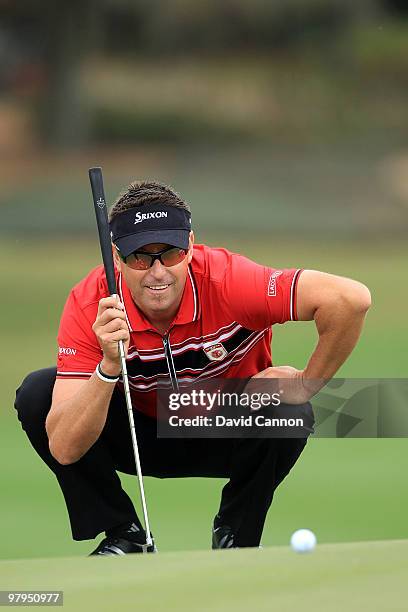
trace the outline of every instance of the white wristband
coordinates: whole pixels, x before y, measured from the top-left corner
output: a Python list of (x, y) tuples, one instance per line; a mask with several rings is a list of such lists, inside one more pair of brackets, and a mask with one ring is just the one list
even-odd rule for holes
[(100, 362), (96, 367), (95, 372), (98, 378), (103, 381), (103, 382), (116, 384), (116, 382), (118, 382), (120, 377), (119, 376), (115, 377), (108, 376), (103, 373), (100, 367)]

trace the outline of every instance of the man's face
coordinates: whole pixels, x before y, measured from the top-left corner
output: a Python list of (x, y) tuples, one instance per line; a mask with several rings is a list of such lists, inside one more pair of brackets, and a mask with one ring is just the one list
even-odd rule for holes
[[(183, 292), (188, 272), (188, 266), (192, 259), (194, 238), (193, 232), (191, 232), (189, 250), (187, 256), (179, 263), (171, 267), (164, 266), (157, 258), (151, 267), (146, 270), (136, 270), (131, 268), (122, 261), (118, 255), (115, 248), (113, 248), (115, 263), (120, 270), (136, 304), (147, 317), (156, 320), (173, 318), (179, 306)], [(149, 253), (158, 253), (171, 245), (159, 243), (154, 243), (146, 245), (137, 250)]]

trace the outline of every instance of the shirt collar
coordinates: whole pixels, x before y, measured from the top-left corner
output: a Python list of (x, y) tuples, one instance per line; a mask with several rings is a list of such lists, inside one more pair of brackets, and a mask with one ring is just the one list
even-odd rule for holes
[[(171, 325), (179, 325), (196, 321), (200, 315), (200, 306), (198, 296), (198, 292), (191, 266), (189, 266), (185, 285), (182, 298), (179, 309)], [(117, 281), (120, 298), (125, 307), (126, 319), (131, 332), (135, 332), (150, 330), (157, 331), (147, 319), (135, 303), (121, 273), (120, 272)]]

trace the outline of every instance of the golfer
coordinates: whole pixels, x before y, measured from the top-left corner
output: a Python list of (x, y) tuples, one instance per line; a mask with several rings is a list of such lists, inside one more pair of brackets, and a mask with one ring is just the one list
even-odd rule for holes
[[(93, 539), (103, 532), (105, 536), (91, 555), (118, 555), (141, 552), (146, 536), (131, 500), (121, 486), (118, 472), (136, 474), (121, 373), (118, 340), (124, 341), (142, 471), (144, 475), (166, 478), (191, 476), (228, 478), (212, 528), (212, 548), (259, 547), (265, 519), (275, 490), (289, 472), (305, 447), (307, 438), (224, 438), (173, 439), (157, 437), (156, 392), (158, 385), (167, 381), (174, 389), (216, 377), (240, 379), (263, 378), (291, 379), (291, 403), (300, 406), (312, 423), (313, 415), (309, 401), (316, 391), (313, 381), (330, 379), (349, 356), (359, 338), (370, 302), (370, 291), (359, 282), (313, 270), (269, 268), (221, 248), (195, 245), (189, 205), (173, 190), (157, 182), (137, 182), (130, 185), (111, 208), (109, 218), (118, 290), (118, 297), (109, 296), (103, 266), (98, 266), (71, 290), (62, 315), (58, 336), (59, 349), (57, 366), (28, 374), (17, 392), (15, 404), (21, 424), (36, 452), (54, 473), (65, 498), (74, 541)], [(272, 325), (298, 320), (315, 322), (319, 339), (303, 371), (290, 366), (273, 366), (271, 353)]]

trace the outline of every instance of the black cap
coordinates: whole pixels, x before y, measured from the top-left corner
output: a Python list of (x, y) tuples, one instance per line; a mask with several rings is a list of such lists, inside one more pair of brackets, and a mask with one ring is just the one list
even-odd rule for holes
[(155, 243), (164, 243), (184, 249), (189, 249), (189, 236), (191, 229), (191, 214), (185, 209), (158, 203), (151, 203), (146, 205), (135, 207), (115, 216), (110, 223), (111, 236), (112, 240), (124, 257), (148, 244)]

